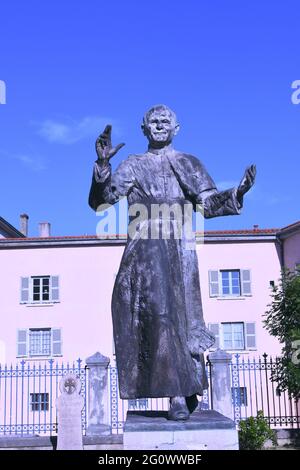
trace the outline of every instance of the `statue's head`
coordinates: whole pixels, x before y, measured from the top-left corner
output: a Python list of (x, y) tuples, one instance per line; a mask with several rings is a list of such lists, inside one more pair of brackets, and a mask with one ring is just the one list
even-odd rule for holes
[(177, 121), (176, 114), (169, 108), (165, 105), (157, 105), (154, 106), (146, 112), (143, 119), (142, 128), (144, 134), (149, 141), (150, 145), (154, 147), (161, 148), (169, 144), (172, 140), (174, 136), (178, 133), (179, 129), (179, 125)]

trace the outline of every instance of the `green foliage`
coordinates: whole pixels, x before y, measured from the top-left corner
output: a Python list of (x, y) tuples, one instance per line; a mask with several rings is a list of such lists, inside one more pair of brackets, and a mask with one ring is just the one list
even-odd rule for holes
[(270, 439), (274, 445), (278, 444), (277, 443), (277, 439), (275, 431), (269, 428), (269, 426), (264, 418), (262, 411), (258, 411), (256, 418), (252, 416), (244, 420), (239, 423), (240, 428), (239, 433), (239, 445), (241, 450), (261, 450), (263, 447), (266, 441)]
[(272, 372), (272, 380), (277, 382), (278, 389), (282, 391), (288, 390), (289, 394), (295, 398), (300, 398), (300, 278), (299, 273), (294, 273), (284, 269), (278, 285), (274, 286), (272, 294), (272, 301), (265, 315), (264, 325), (271, 335), (276, 336), (282, 345), (282, 356), (277, 359), (277, 369)]

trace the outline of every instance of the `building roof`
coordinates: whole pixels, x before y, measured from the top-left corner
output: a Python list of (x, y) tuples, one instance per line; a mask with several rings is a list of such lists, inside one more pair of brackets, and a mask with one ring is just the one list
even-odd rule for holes
[(280, 238), (287, 238), (291, 235), (295, 233), (300, 231), (300, 221), (298, 221), (294, 223), (284, 227), (280, 230), (279, 234), (278, 234)]
[(221, 234), (230, 235), (247, 235), (268, 234), (277, 234), (280, 229), (276, 228), (267, 228), (263, 229), (255, 228), (253, 229), (249, 229), (229, 230), (221, 230), (209, 231), (205, 231), (205, 235), (223, 235)]
[[(95, 235), (84, 235), (40, 237), (26, 237), (0, 217), (0, 228), (5, 225), (7, 232), (7, 236), (0, 240), (0, 248), (11, 247), (35, 247), (62, 246), (112, 244), (122, 245), (126, 243), (127, 238), (127, 234), (115, 234), (99, 236)], [(264, 241), (273, 241), (279, 238), (286, 238), (300, 229), (300, 221), (282, 228), (262, 228), (255, 227), (251, 229), (225, 230), (209, 230), (204, 232), (204, 237), (207, 242), (229, 242)], [(203, 237), (203, 232), (196, 232), (196, 238), (200, 241)]]
[[(13, 237), (10, 238), (0, 239), (0, 248), (15, 247), (15, 248), (34, 247), (67, 246), (82, 245), (108, 245), (106, 244), (123, 245), (126, 243), (127, 238), (127, 234), (112, 234), (102, 236), (90, 235), (68, 236), (34, 237), (27, 237), (21, 240)], [(252, 241), (274, 241), (280, 229), (273, 228), (269, 229), (263, 229), (253, 228), (255, 229), (235, 230), (224, 230), (204, 231), (204, 237), (207, 242), (239, 242)], [(196, 238), (200, 241), (203, 237), (203, 232), (196, 232)]]
[(0, 215), (0, 235), (4, 236), (6, 238), (4, 239), (11, 238), (25, 238), (24, 234), (23, 234), (3, 218)]

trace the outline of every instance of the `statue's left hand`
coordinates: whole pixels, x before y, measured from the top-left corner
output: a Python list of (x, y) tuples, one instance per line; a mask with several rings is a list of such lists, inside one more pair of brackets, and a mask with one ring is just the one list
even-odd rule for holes
[(245, 193), (249, 191), (249, 190), (253, 185), (255, 180), (256, 174), (256, 165), (251, 165), (251, 166), (247, 168), (237, 190), (237, 195), (238, 199), (241, 199)]

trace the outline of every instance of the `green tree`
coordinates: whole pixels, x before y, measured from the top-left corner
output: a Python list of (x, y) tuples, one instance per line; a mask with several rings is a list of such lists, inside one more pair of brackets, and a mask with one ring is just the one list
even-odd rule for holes
[(278, 284), (273, 287), (272, 296), (272, 302), (265, 314), (264, 325), (271, 335), (277, 337), (282, 346), (282, 353), (281, 357), (277, 359), (278, 365), (277, 369), (272, 372), (272, 380), (277, 382), (279, 390), (283, 391), (287, 390), (290, 396), (296, 398), (300, 398), (300, 279), (299, 272), (295, 273), (285, 269)]
[(239, 444), (240, 450), (262, 450), (267, 440), (271, 440), (273, 445), (277, 445), (277, 439), (276, 432), (270, 428), (265, 419), (262, 411), (258, 411), (257, 417), (251, 416), (244, 420), (239, 423)]

